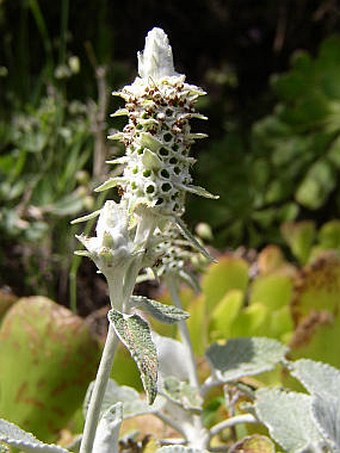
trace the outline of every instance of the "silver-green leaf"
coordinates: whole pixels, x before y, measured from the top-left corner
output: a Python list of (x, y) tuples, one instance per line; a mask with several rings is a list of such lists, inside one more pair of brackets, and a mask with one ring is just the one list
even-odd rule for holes
[(287, 392), (281, 389), (275, 388), (263, 388), (256, 392), (255, 408), (257, 416), (262, 423), (266, 425), (272, 438), (284, 448), (288, 452), (294, 453), (307, 452), (314, 453), (321, 452), (326, 445), (326, 442), (315, 423), (311, 411), (311, 397), (305, 394), (294, 392)]
[(118, 448), (119, 432), (120, 428), (123, 418), (123, 407), (122, 403), (118, 402), (104, 413), (100, 420), (97, 428), (94, 442), (92, 451), (100, 453), (118, 453), (119, 449)]
[[(119, 402), (123, 402), (123, 418), (125, 419), (141, 415), (155, 413), (163, 407), (165, 403), (165, 398), (159, 396), (151, 407), (146, 400), (141, 398), (138, 392), (132, 387), (118, 385), (114, 380), (110, 379), (108, 382), (105, 392), (101, 408), (101, 415), (110, 408)], [(93, 389), (94, 382), (92, 382), (89, 387), (84, 402), (84, 419), (86, 415)]]
[(340, 371), (333, 367), (324, 363), (315, 361), (308, 359), (301, 359), (290, 363), (289, 367), (292, 375), (299, 380), (310, 393), (315, 393), (322, 394), (326, 392), (332, 396), (338, 396), (340, 399)]
[(312, 400), (312, 415), (319, 429), (327, 440), (331, 443), (333, 453), (340, 453), (340, 402), (338, 393), (333, 396), (328, 393), (313, 395)]
[(188, 185), (181, 187), (186, 191), (205, 198), (214, 199), (218, 199), (219, 197), (218, 195), (214, 195), (209, 192), (204, 188), (199, 186)]
[(52, 444), (46, 444), (37, 439), (32, 434), (25, 431), (20, 428), (16, 425), (0, 418), (0, 441), (12, 447), (18, 448), (27, 453), (33, 452), (46, 453), (69, 453), (68, 450), (56, 445)]
[(180, 217), (175, 217), (174, 219), (174, 223), (176, 224), (184, 238), (188, 240), (196, 250), (197, 250), (210, 261), (214, 262), (216, 261), (214, 257), (206, 250), (192, 234), (188, 229), (184, 222), (183, 221)]
[(89, 214), (73, 220), (71, 222), (72, 225), (75, 224), (88, 221), (89, 220), (93, 219), (99, 216), (99, 215), (101, 211), (100, 209)]
[(190, 386), (188, 382), (182, 381), (173, 376), (169, 376), (163, 380), (163, 389), (164, 395), (170, 399), (171, 401), (180, 406), (184, 409), (194, 413), (200, 413), (202, 410), (202, 405), (203, 401), (201, 397), (196, 389)]
[(112, 309), (108, 314), (108, 318), (118, 337), (127, 348), (138, 367), (140, 372), (144, 388), (148, 397), (149, 403), (153, 403), (157, 395), (158, 363), (156, 348), (152, 339), (150, 329), (146, 321), (136, 314), (132, 315), (123, 314), (116, 310)]
[(159, 364), (159, 374), (163, 381), (168, 376), (175, 376), (182, 381), (188, 381), (190, 374), (190, 356), (188, 351), (182, 342), (168, 337), (158, 335), (155, 331), (152, 333), (157, 349)]
[(283, 360), (285, 355), (289, 349), (277, 340), (261, 337), (250, 337), (248, 338), (241, 338), (231, 339), (225, 344), (212, 344), (208, 349), (206, 353), (207, 358), (213, 368), (216, 379), (220, 382), (228, 382), (236, 380), (242, 377), (255, 375), (263, 372), (272, 370), (279, 362)]
[(96, 188), (94, 190), (95, 192), (99, 192), (107, 190), (117, 186), (121, 180), (121, 178), (119, 177), (112, 177)]
[(142, 310), (147, 312), (156, 319), (161, 322), (167, 323), (171, 324), (181, 320), (187, 319), (190, 314), (174, 306), (170, 305), (163, 304), (156, 301), (143, 296), (131, 296), (130, 301), (131, 305)]

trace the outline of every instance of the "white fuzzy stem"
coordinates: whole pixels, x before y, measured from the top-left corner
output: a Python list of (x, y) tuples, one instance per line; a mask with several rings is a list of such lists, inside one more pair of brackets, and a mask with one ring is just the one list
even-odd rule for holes
[[(189, 331), (187, 325), (185, 321), (179, 321), (178, 324), (179, 329), (182, 342), (184, 347), (187, 351), (187, 355), (190, 359), (188, 364), (189, 372), (189, 377), (190, 385), (195, 388), (200, 392), (200, 387), (197, 373), (197, 369), (196, 362), (191, 342)], [(179, 296), (178, 287), (175, 277), (167, 277), (167, 283), (172, 301), (177, 308), (183, 309), (183, 307)]]
[[(93, 445), (97, 427), (99, 420), (101, 408), (108, 381), (109, 380), (116, 351), (119, 343), (119, 340), (110, 324), (109, 326), (107, 336), (95, 381), (85, 422), (84, 430), (80, 449), (79, 453), (92, 453)], [(124, 274), (120, 273), (119, 277), (108, 279), (110, 297), (111, 305), (115, 308), (120, 310), (124, 302), (122, 297), (123, 289)]]
[(82, 441), (80, 449), (80, 453), (91, 453), (92, 451), (94, 440), (99, 419), (102, 402), (110, 375), (115, 354), (119, 341), (112, 327), (109, 326), (106, 340), (103, 352), (97, 374), (86, 418)]
[(166, 425), (170, 426), (174, 429), (185, 438), (186, 436), (182, 426), (174, 421), (172, 418), (168, 417), (163, 413), (159, 411), (158, 413), (158, 410), (155, 414), (159, 419), (163, 421)]
[[(108, 381), (110, 377), (115, 354), (119, 343), (119, 341), (112, 327), (109, 325), (108, 333), (103, 351), (94, 386), (86, 418), (82, 441), (79, 453), (92, 453), (93, 445), (100, 415), (100, 411)], [(121, 311), (128, 312), (128, 302), (132, 294), (141, 265), (142, 257), (138, 255), (127, 269), (115, 269), (115, 274), (107, 277), (109, 288), (111, 306), (116, 309)], [(155, 227), (154, 223), (145, 234), (145, 247), (147, 247), (147, 243)], [(139, 244), (139, 237), (136, 237), (136, 243)], [(144, 223), (142, 218), (141, 223)]]
[[(189, 357), (188, 369), (189, 373), (189, 379), (190, 385), (196, 389), (199, 394), (200, 392), (200, 386), (197, 373), (197, 366), (188, 328), (185, 321), (179, 321), (178, 325), (183, 346), (184, 346), (187, 352), (187, 357)], [(209, 439), (209, 435), (207, 429), (203, 426), (202, 418), (198, 415), (194, 415), (193, 418), (194, 429), (189, 429), (186, 435), (189, 445), (194, 448), (205, 449)], [(179, 295), (178, 284), (175, 277), (168, 277), (167, 282), (172, 300), (178, 308), (183, 309), (182, 303)]]
[(235, 426), (239, 424), (248, 423), (256, 423), (259, 421), (251, 414), (242, 414), (232, 417), (231, 417), (217, 424), (210, 429), (210, 435), (212, 438), (215, 434), (216, 435), (226, 428), (230, 428)]

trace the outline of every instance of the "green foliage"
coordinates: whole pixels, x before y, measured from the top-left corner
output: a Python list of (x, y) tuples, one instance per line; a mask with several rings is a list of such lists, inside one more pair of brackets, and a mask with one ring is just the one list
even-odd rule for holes
[(306, 357), (327, 362), (339, 368), (340, 364), (336, 346), (340, 325), (339, 313), (340, 275), (339, 237), (340, 233), (339, 222), (334, 220), (325, 224), (318, 230), (313, 222), (291, 223), (283, 226), (283, 234), (291, 251), (300, 262), (293, 264), (286, 259), (282, 250), (278, 246), (268, 245), (250, 261), (232, 253), (220, 256), (218, 263), (209, 265), (201, 280), (201, 291), (198, 295), (187, 289), (183, 290), (183, 299), (187, 310), (190, 314), (188, 325), (196, 354), (203, 355), (210, 342), (245, 336), (267, 336), (284, 342), (292, 348), (291, 355), (295, 358)]
[(293, 392), (287, 392), (281, 389), (264, 388), (257, 391), (256, 406), (256, 413), (260, 420), (268, 427), (271, 437), (281, 445), (287, 452), (299, 452), (308, 451), (315, 452), (322, 451), (325, 441), (320, 434), (314, 421), (311, 416), (311, 400), (309, 396), (301, 393)]
[(11, 124), (2, 123), (0, 127), (2, 148), (0, 162), (1, 183), (0, 188), (1, 214), (1, 232), (8, 238), (21, 238), (31, 241), (38, 241), (45, 237), (52, 217), (55, 225), (58, 218), (75, 215), (85, 207), (87, 202), (86, 175), (81, 182), (77, 176), (85, 167), (89, 160), (93, 144), (87, 107), (76, 101), (65, 106), (66, 100), (59, 92), (42, 99), (38, 108), (30, 104), (24, 112), (14, 114)]
[[(119, 402), (123, 402), (123, 415), (124, 419), (146, 414), (152, 414), (161, 408), (164, 404), (164, 400), (158, 397), (157, 401), (153, 405), (149, 405), (145, 399), (141, 397), (138, 391), (128, 386), (120, 386), (112, 379), (110, 379), (106, 388), (101, 409), (101, 416), (110, 409), (110, 407), (114, 406)], [(84, 415), (86, 415), (93, 389), (94, 382), (92, 382), (89, 387), (84, 402)]]
[(300, 264), (310, 263), (321, 254), (326, 251), (340, 251), (340, 220), (331, 220), (322, 225), (318, 231), (315, 224), (313, 221), (290, 222), (282, 225), (281, 230), (284, 239), (289, 247), (292, 254)]
[(113, 448), (111, 447), (118, 445), (119, 436), (119, 432), (123, 418), (123, 406), (121, 402), (119, 402), (112, 406), (102, 415), (96, 431), (96, 435), (93, 446), (93, 451), (96, 452), (97, 451), (103, 453), (112, 453)]
[(8, 419), (45, 440), (53, 440), (70, 419), (83, 400), (88, 384), (93, 377), (98, 359), (98, 349), (96, 341), (92, 338), (84, 321), (65, 308), (44, 297), (22, 298), (10, 308), (5, 316), (0, 329), (0, 354), (1, 370), (0, 393), (0, 416)]
[[(224, 429), (230, 428), (239, 423), (257, 420), (251, 415), (243, 412), (252, 403), (257, 419), (267, 427), (272, 438), (287, 452), (307, 452), (316, 453), (323, 451), (332, 453), (338, 451), (340, 444), (339, 427), (339, 410), (340, 371), (323, 363), (307, 360), (289, 361), (284, 358), (287, 349), (284, 345), (270, 339), (253, 337), (232, 340), (220, 349), (217, 357), (211, 350), (207, 352), (212, 368), (212, 376), (205, 379), (200, 391), (206, 400), (211, 397), (207, 390), (214, 387), (218, 389), (222, 381), (225, 385), (225, 397), (227, 406), (233, 403), (227, 399), (227, 388), (230, 392), (238, 381), (239, 398), (248, 402), (247, 406), (235, 405), (233, 415), (211, 427), (210, 441)], [(107, 386), (101, 411), (101, 416), (94, 443), (94, 450), (103, 453), (112, 453), (118, 440), (120, 426), (123, 421), (137, 415), (150, 414), (173, 423), (181, 422), (178, 428), (187, 436), (194, 427), (192, 413), (198, 414), (196, 404), (192, 405), (196, 398), (184, 379), (173, 376), (169, 376), (161, 382), (161, 394), (151, 407), (133, 388), (118, 385), (111, 379)], [(269, 369), (281, 362), (295, 378), (299, 379), (309, 393), (301, 393), (281, 388), (262, 387), (253, 392), (250, 387), (242, 383), (243, 379), (250, 375), (261, 373), (265, 369)], [(68, 452), (59, 446), (45, 444), (13, 424), (0, 420), (0, 439), (5, 445), (18, 446), (25, 452)], [(233, 453), (241, 452), (250, 453), (276, 453), (275, 445), (266, 435), (252, 434), (230, 445), (229, 451)], [(165, 451), (180, 452), (212, 451), (212, 444), (205, 450), (190, 446), (174, 445), (158, 448), (151, 441), (147, 450), (153, 453)], [(156, 345), (169, 343), (167, 347), (174, 347), (173, 340), (155, 336)], [(215, 379), (222, 368), (229, 371), (229, 379)], [(179, 361), (184, 359), (180, 348), (175, 348), (173, 352)], [(85, 413), (88, 406), (93, 386), (91, 385), (85, 400)], [(160, 366), (164, 371), (163, 360), (168, 361), (170, 356), (160, 354)], [(182, 373), (181, 368), (175, 368), (178, 376)], [(220, 440), (219, 446), (226, 445)]]
[(275, 446), (271, 440), (267, 437), (259, 434), (254, 435), (246, 437), (236, 444), (230, 451), (230, 453), (275, 453), (276, 451)]
[[(287, 339), (293, 328), (289, 305), (293, 295), (293, 283), (292, 272), (288, 263), (284, 262), (267, 272), (259, 272), (255, 279), (249, 279), (249, 265), (246, 260), (231, 254), (220, 258), (218, 263), (210, 265), (202, 281), (202, 293), (197, 296), (193, 294), (187, 309), (191, 315), (188, 324), (194, 348), (197, 354), (202, 354), (211, 341), (246, 336), (264, 335), (281, 340)], [(261, 253), (258, 260), (263, 262), (267, 259), (265, 255), (273, 257), (273, 249), (269, 248)], [(252, 266), (256, 268), (255, 262)]]
[(336, 452), (340, 449), (339, 422), (339, 411), (340, 371), (323, 363), (305, 359), (286, 363), (292, 375), (300, 381), (310, 394), (297, 393), (275, 388), (264, 388), (257, 391), (255, 405), (257, 416), (268, 428), (273, 438), (288, 451), (296, 452), (301, 451), (309, 451), (313, 452), (326, 451)]
[(46, 444), (42, 442), (37, 439), (31, 434), (24, 431), (17, 426), (4, 420), (0, 419), (0, 440), (6, 443), (7, 445), (23, 449), (23, 451), (28, 452), (37, 451), (43, 453), (68, 453), (68, 451), (63, 448), (59, 446), (50, 444)]
[[(333, 36), (322, 43), (317, 56), (313, 58), (305, 52), (300, 52), (293, 56), (291, 71), (273, 78), (272, 87), (278, 101), (271, 114), (255, 122), (248, 134), (233, 127), (220, 142), (211, 143), (209, 150), (200, 156), (198, 175), (211, 191), (221, 195), (220, 200), (214, 203), (190, 201), (190, 215), (195, 219), (207, 218), (216, 232), (216, 243), (238, 245), (245, 242), (251, 247), (278, 240), (277, 230), (280, 224), (307, 215), (314, 219), (330, 219), (340, 215), (339, 184), (340, 160), (340, 93), (338, 75), (340, 68), (340, 37)], [(310, 238), (313, 232), (309, 231)]]
[(89, 107), (77, 101), (68, 102), (62, 91), (54, 88), (49, 95), (41, 99), (38, 105), (30, 104), (20, 111), (13, 111), (11, 121), (0, 120), (0, 232), (3, 239), (0, 253), (2, 264), (0, 269), (5, 283), (15, 286), (18, 282), (12, 281), (11, 270), (5, 265), (7, 256), (14, 245), (19, 246), (23, 256), (21, 263), (25, 276), (20, 284), (30, 292), (55, 296), (55, 284), (48, 276), (67, 270), (71, 258), (69, 252), (74, 240), (69, 228), (69, 220), (85, 209), (91, 208), (94, 202), (89, 193), (90, 177), (90, 161), (94, 141), (90, 126), (91, 119), (95, 114), (95, 106)]
[(141, 309), (152, 316), (157, 320), (164, 323), (172, 324), (180, 320), (188, 319), (189, 314), (178, 308), (171, 305), (167, 305), (160, 303), (156, 301), (143, 296), (132, 296), (130, 299), (131, 306)]
[(215, 378), (221, 383), (225, 383), (235, 381), (246, 375), (250, 376), (274, 369), (277, 363), (283, 360), (289, 349), (277, 341), (266, 338), (257, 337), (241, 338), (231, 339), (224, 344), (213, 343), (206, 352), (206, 357), (214, 370)]

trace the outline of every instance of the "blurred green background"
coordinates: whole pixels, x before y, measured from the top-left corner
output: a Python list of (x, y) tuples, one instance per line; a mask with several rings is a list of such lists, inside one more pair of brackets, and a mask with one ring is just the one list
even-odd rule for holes
[(186, 74), (189, 82), (202, 86), (209, 93), (197, 107), (210, 118), (206, 124), (194, 124), (192, 128), (209, 133), (209, 138), (194, 146), (192, 153), (199, 160), (194, 169), (195, 182), (220, 196), (218, 202), (189, 197), (186, 219), (192, 229), (200, 222), (210, 223), (214, 236), (212, 245), (222, 250), (241, 247), (258, 249), (270, 243), (282, 244), (280, 226), (288, 221), (312, 220), (319, 229), (325, 222), (338, 218), (340, 209), (339, 175), (340, 165), (340, 39), (337, 35), (340, 23), (340, 10), (336, 0), (304, 1), (199, 0), (195, 1), (164, 0), (117, 1), (99, 0), (53, 2), (46, 0), (1, 0), (0, 8), (0, 287), (11, 288), (18, 296), (35, 294), (46, 295), (67, 306), (78, 304), (79, 313), (85, 315), (107, 303), (106, 286), (91, 263), (74, 258), (76, 228), (69, 225), (70, 220), (99, 206), (104, 201), (91, 194), (94, 186), (107, 177), (106, 159), (123, 151), (106, 140), (109, 130), (123, 125), (108, 116), (117, 106), (109, 93), (132, 81), (136, 75), (136, 51), (143, 49), (146, 32), (154, 26), (160, 26), (167, 32), (174, 51), (176, 70)]

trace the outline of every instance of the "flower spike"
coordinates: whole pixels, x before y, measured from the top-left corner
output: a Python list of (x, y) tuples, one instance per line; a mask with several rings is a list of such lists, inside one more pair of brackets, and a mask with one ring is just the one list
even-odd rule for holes
[[(204, 138), (205, 134), (191, 132), (189, 120), (193, 118), (206, 119), (195, 111), (194, 105), (198, 97), (205, 94), (202, 89), (185, 82), (185, 76), (175, 72), (171, 47), (164, 31), (159, 28), (155, 28), (147, 34), (144, 52), (138, 52), (138, 67), (139, 75), (131, 85), (125, 87), (119, 92), (113, 93), (122, 97), (126, 102), (125, 107), (117, 111), (114, 115), (128, 115), (128, 122), (122, 132), (116, 133), (108, 138), (120, 140), (126, 147), (126, 162), (123, 175), (114, 182), (122, 188), (123, 197), (131, 210), (142, 204), (151, 207), (155, 214), (170, 217), (174, 215), (181, 216), (184, 211), (185, 194), (190, 191), (207, 197), (208, 191), (193, 188), (190, 167), (196, 161), (189, 156), (190, 147), (196, 139)], [(112, 187), (111, 183), (107, 185), (103, 184), (101, 190)]]

